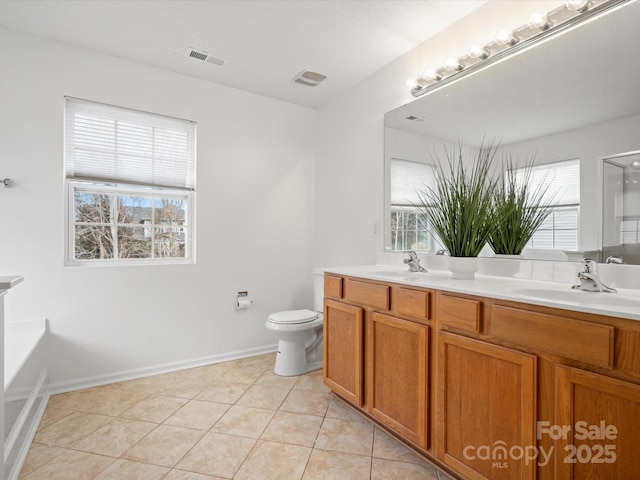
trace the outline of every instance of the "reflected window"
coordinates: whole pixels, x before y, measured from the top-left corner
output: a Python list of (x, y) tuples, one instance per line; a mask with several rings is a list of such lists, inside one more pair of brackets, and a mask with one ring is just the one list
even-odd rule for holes
[[(531, 191), (535, 191), (539, 188), (546, 188), (546, 196), (548, 204), (554, 204), (552, 212), (534, 234), (531, 239), (525, 247), (527, 249), (567, 250), (572, 251), (578, 250), (579, 238), (580, 190), (580, 159), (533, 166), (529, 179), (529, 187)], [(516, 176), (521, 172), (520, 176), (524, 178), (524, 169), (517, 169)]]
[(621, 244), (626, 245), (631, 245), (640, 244), (640, 221), (636, 219), (630, 220), (624, 220), (620, 222), (620, 234)]
[(117, 263), (191, 263), (194, 257), (193, 246), (194, 229), (193, 216), (195, 196), (195, 123), (188, 121), (71, 98), (67, 98), (65, 105), (65, 168), (68, 205), (67, 263), (74, 264)]
[(420, 204), (420, 198), (417, 192), (427, 187), (433, 187), (435, 183), (435, 170), (434, 165), (400, 159), (392, 158), (390, 164), (391, 206), (391, 251), (404, 251), (409, 250), (434, 252), (439, 248), (426, 217), (416, 206)]

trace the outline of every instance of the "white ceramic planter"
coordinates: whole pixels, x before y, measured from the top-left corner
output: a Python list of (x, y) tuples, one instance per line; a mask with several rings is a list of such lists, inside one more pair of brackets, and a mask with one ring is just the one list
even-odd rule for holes
[(499, 271), (502, 276), (514, 276), (519, 273), (521, 262), (523, 255), (496, 254), (494, 254), (494, 258), (498, 258), (502, 260), (500, 264), (500, 269)]
[(479, 269), (479, 262), (477, 257), (452, 257), (454, 256), (448, 258), (448, 267), (452, 274), (452, 278), (457, 279), (474, 279), (476, 271)]

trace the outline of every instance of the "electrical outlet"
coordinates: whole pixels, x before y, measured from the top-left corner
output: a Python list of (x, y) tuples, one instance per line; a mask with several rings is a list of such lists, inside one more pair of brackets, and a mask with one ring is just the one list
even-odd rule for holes
[(371, 229), (372, 238), (379, 238), (380, 236), (380, 225), (378, 221), (374, 221), (371, 225), (372, 228)]

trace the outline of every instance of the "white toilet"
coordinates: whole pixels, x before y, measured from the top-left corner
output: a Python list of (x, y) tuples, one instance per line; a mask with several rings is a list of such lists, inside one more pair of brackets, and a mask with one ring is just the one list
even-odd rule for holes
[(323, 313), (324, 279), (323, 273), (314, 273), (314, 311), (308, 309), (284, 311), (270, 314), (266, 322), (266, 328), (275, 334), (279, 340), (274, 372), (282, 376), (292, 376), (299, 375), (322, 368), (323, 362)]

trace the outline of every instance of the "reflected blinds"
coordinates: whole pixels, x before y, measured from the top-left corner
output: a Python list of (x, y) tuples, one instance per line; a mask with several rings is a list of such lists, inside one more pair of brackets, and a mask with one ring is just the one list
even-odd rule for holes
[(390, 164), (390, 177), (391, 205), (398, 206), (413, 206), (420, 203), (420, 199), (417, 191), (422, 190), (426, 187), (433, 187), (435, 184), (435, 171), (433, 165), (424, 163), (392, 158)]
[[(541, 188), (548, 188), (546, 194), (547, 202), (542, 203), (552, 204), (560, 206), (580, 205), (580, 159), (533, 166), (530, 174), (528, 189), (533, 192)], [(516, 178), (521, 179), (524, 175), (524, 169), (518, 169), (516, 172)]]
[[(580, 159), (532, 166), (528, 187), (530, 192), (534, 192), (541, 188), (547, 188), (544, 204), (553, 205), (552, 212), (534, 234), (525, 248), (565, 250), (577, 251), (579, 242), (580, 171)], [(524, 169), (518, 169), (515, 176), (519, 181), (523, 181), (524, 175)]]

